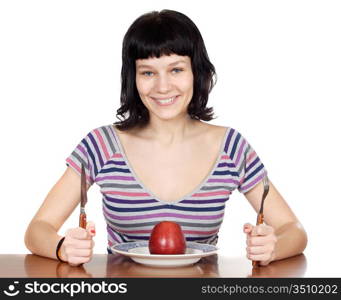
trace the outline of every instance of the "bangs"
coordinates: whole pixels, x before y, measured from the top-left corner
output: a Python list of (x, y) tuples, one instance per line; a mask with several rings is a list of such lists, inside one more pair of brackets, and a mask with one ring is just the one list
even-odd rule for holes
[(146, 20), (134, 28), (136, 32), (133, 32), (126, 52), (132, 60), (140, 59), (144, 59), (152, 57), (156, 57), (158, 58), (163, 55), (169, 55), (174, 54), (192, 57), (194, 48), (193, 37), (185, 28), (178, 23), (169, 21), (165, 18), (155, 18)]

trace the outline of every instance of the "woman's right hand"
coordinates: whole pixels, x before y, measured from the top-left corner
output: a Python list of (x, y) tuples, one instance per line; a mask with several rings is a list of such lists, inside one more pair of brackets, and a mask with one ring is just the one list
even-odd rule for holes
[(70, 229), (66, 232), (65, 239), (62, 245), (60, 254), (62, 260), (68, 262), (72, 266), (77, 266), (81, 264), (89, 262), (92, 259), (94, 243), (93, 238), (96, 233), (95, 228), (95, 224), (90, 221), (87, 224), (86, 229), (79, 227)]

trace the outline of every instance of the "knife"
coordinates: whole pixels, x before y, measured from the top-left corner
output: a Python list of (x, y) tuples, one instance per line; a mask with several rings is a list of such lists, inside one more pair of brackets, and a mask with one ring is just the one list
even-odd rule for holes
[[(264, 218), (263, 209), (264, 205), (264, 201), (269, 191), (269, 183), (267, 175), (266, 174), (262, 181), (263, 183), (264, 189), (262, 197), (261, 206), (259, 212), (257, 216), (257, 220), (256, 225), (263, 224)], [(257, 261), (253, 261), (252, 264), (253, 267), (257, 267), (259, 266), (259, 262)]]
[(85, 230), (87, 222), (86, 219), (85, 206), (87, 202), (87, 196), (86, 181), (86, 177), (84, 165), (82, 163), (81, 178), (81, 193), (80, 208), (79, 227), (84, 228)]

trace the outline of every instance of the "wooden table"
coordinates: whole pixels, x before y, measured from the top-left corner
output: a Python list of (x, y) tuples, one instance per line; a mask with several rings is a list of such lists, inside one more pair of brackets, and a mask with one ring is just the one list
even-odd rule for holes
[(72, 267), (65, 263), (61, 263), (55, 260), (29, 254), (9, 255), (3, 253), (0, 257), (0, 277), (28, 278), (33, 277), (68, 278), (79, 277), (83, 278), (102, 277), (173, 277), (228, 277), (305, 277), (307, 263), (304, 254), (283, 260), (274, 262), (265, 267), (260, 267), (256, 269), (252, 269), (251, 261), (243, 257), (232, 258), (215, 255), (203, 258), (197, 263), (191, 266), (175, 268), (158, 268), (145, 266), (134, 262), (129, 258), (118, 254), (113, 255), (99, 254), (95, 254), (90, 262), (80, 267)]

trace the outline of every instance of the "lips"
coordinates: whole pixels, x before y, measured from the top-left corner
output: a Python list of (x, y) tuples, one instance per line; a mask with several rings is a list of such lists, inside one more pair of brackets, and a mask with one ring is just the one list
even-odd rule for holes
[(163, 106), (167, 106), (171, 105), (175, 103), (179, 96), (171, 96), (173, 97), (169, 97), (157, 98), (151, 97), (158, 105)]

